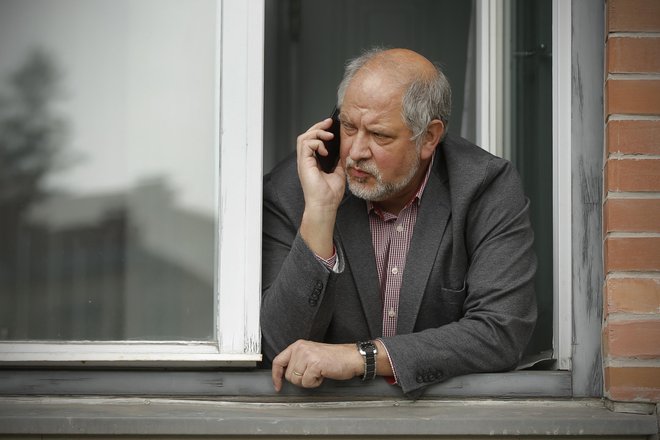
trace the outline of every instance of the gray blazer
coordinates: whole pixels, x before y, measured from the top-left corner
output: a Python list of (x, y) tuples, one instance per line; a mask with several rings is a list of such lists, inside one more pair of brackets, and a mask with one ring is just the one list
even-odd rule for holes
[[(533, 287), (536, 259), (532, 248), (533, 234), (529, 219), (529, 202), (524, 195), (518, 175), (510, 163), (486, 152), (462, 138), (448, 135), (436, 150), (432, 171), (422, 197), (401, 286), (397, 335), (382, 339), (389, 353), (403, 392), (412, 397), (419, 396), (425, 386), (459, 375), (512, 369), (518, 364), (536, 322), (536, 305)], [(261, 325), (265, 358), (270, 360), (297, 339), (342, 343), (379, 338), (382, 331), (382, 306), (366, 203), (347, 192), (338, 210), (334, 238), (341, 265), (339, 273), (333, 273), (320, 264), (297, 233), (304, 208), (304, 201), (293, 155), (264, 178), (263, 245), (263, 263)]]

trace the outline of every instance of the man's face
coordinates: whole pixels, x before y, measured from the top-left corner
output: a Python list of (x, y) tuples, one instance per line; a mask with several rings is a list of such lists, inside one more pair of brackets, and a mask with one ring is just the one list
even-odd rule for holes
[(355, 196), (372, 201), (386, 201), (400, 197), (406, 197), (412, 191), (416, 190), (418, 183), (415, 178), (420, 168), (420, 156), (414, 142), (410, 140), (412, 134), (402, 119), (401, 112), (402, 87), (377, 72), (369, 72), (365, 74), (358, 72), (347, 88), (342, 105), (340, 117), (341, 123), (341, 160), (346, 172), (349, 189)]

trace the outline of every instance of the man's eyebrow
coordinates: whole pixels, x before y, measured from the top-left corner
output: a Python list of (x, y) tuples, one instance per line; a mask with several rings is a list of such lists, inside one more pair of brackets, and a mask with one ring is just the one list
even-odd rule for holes
[[(391, 137), (394, 135), (394, 131), (390, 128), (383, 122), (378, 121), (370, 124), (365, 125), (365, 127), (369, 132)], [(340, 112), (338, 116), (340, 123), (352, 126), (354, 125), (349, 119), (347, 114)]]
[(390, 136), (393, 134), (394, 130), (388, 127), (384, 124), (380, 122), (374, 122), (376, 123), (366, 125), (366, 129), (371, 132), (380, 134)]

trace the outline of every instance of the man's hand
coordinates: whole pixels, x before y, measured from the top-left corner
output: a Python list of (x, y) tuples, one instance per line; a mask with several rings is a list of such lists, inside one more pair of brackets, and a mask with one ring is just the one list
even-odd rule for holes
[(297, 167), (305, 201), (305, 209), (300, 228), (301, 236), (315, 254), (324, 258), (330, 258), (333, 254), (334, 248), (332, 240), (337, 209), (344, 195), (346, 181), (343, 167), (339, 164), (332, 173), (325, 173), (319, 167), (315, 155), (317, 151), (322, 155), (327, 155), (327, 151), (323, 141), (332, 139), (334, 135), (326, 130), (331, 127), (332, 119), (328, 118), (314, 125), (297, 139)]
[(299, 340), (288, 347), (272, 360), (272, 379), (275, 390), (279, 392), (282, 387), (283, 378), (295, 385), (306, 388), (314, 388), (320, 386), (324, 379), (346, 380), (363, 374), (364, 368), (364, 361), (354, 344), (327, 344), (303, 340)]
[(328, 154), (324, 142), (333, 139), (333, 134), (327, 130), (332, 126), (332, 119), (328, 118), (311, 127), (297, 138), (297, 162), (298, 172), (304, 194), (306, 207), (336, 210), (344, 195), (345, 177), (343, 167), (339, 164), (332, 173), (325, 173), (319, 167), (315, 155), (317, 151), (323, 156)]

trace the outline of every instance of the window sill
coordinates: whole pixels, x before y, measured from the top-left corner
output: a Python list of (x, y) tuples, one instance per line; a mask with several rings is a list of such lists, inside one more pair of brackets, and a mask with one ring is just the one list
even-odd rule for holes
[[(173, 398), (211, 398), (234, 399), (255, 398), (264, 401), (278, 401), (283, 397), (308, 400), (331, 399), (404, 399), (400, 388), (380, 379), (365, 383), (358, 379), (344, 382), (327, 381), (318, 389), (308, 390), (286, 385), (278, 395), (274, 392), (271, 380), (270, 370), (199, 370), (195, 371), (151, 369), (118, 369), (106, 370), (82, 369), (58, 370), (54, 369), (28, 370), (0, 370), (0, 396), (107, 396), (118, 397), (143, 396)], [(572, 394), (570, 371), (516, 371), (506, 373), (476, 374), (457, 377), (429, 387), (423, 396), (424, 399), (456, 397), (539, 398), (570, 398)]]
[(71, 435), (75, 434), (121, 436), (148, 435), (280, 435), (346, 436), (369, 435), (394, 438), (415, 434), (437, 437), (453, 435), (495, 436), (516, 435), (591, 436), (610, 435), (642, 437), (658, 433), (655, 415), (626, 414), (611, 412), (600, 399), (571, 400), (571, 373), (559, 371), (526, 371), (462, 376), (431, 386), (420, 401), (405, 400), (398, 387), (387, 384), (383, 379), (363, 384), (359, 379), (346, 382), (326, 382), (317, 390), (305, 390), (286, 385), (279, 395), (273, 391), (269, 370), (250, 371), (104, 370), (79, 369), (75, 370), (0, 370), (0, 438), (9, 435)]
[(261, 436), (348, 436), (352, 437), (371, 435), (381, 438), (402, 438), (411, 435), (423, 435), (429, 438), (464, 435), (498, 437), (524, 435), (561, 437), (615, 435), (619, 438), (646, 438), (657, 433), (657, 421), (655, 415), (623, 414), (609, 411), (601, 400), (431, 400), (409, 401), (389, 399), (375, 401), (293, 402), (285, 397), (274, 403), (206, 400), (78, 397), (35, 397), (0, 397), (0, 437), (12, 435), (40, 435), (135, 436), (198, 436), (202, 435)]

